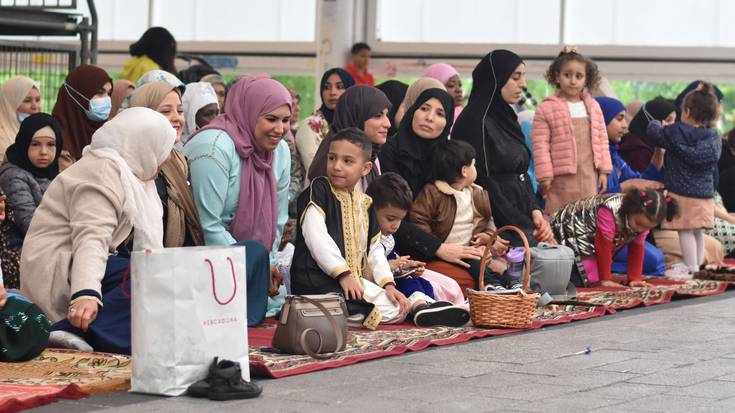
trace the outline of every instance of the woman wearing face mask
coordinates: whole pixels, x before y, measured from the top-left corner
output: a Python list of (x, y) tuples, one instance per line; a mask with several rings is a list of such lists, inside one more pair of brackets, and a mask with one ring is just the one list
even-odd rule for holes
[(62, 137), (64, 144), (59, 166), (62, 171), (81, 158), (83, 148), (91, 143), (92, 134), (109, 118), (112, 106), (111, 98), (112, 88), (112, 80), (105, 70), (97, 66), (84, 64), (72, 70), (59, 90), (52, 114), (59, 122), (62, 128)]
[(38, 83), (29, 77), (21, 76), (17, 76), (7, 79), (0, 89), (0, 161), (8, 147), (12, 144), (19, 129), (21, 122), (30, 115), (41, 111), (40, 90)]
[(323, 75), (320, 84), (320, 96), (323, 103), (318, 110), (311, 116), (304, 120), (295, 137), (297, 150), (301, 157), (301, 161), (305, 171), (309, 171), (312, 162), (318, 148), (321, 143), (327, 135), (333, 122), (335, 109), (338, 101), (347, 88), (353, 86), (355, 82), (352, 76), (345, 70), (341, 68), (333, 68), (326, 71)]
[(30, 116), (23, 121), (14, 143), (8, 148), (5, 160), (0, 167), (0, 187), (7, 192), (7, 207), (13, 212), (14, 218), (13, 231), (8, 234), (7, 239), (9, 247), (20, 251), (33, 216), (51, 182), (59, 173), (58, 161), (62, 147), (60, 126), (53, 117), (44, 113), (38, 113)]
[[(464, 140), (472, 145), (476, 152), (477, 183), (488, 191), (493, 206), (493, 217), (497, 226), (514, 225), (523, 230), (531, 243), (535, 245), (537, 241), (554, 241), (552, 231), (536, 201), (528, 170), (531, 156), (515, 112), (510, 105), (517, 103), (523, 95), (525, 83), (525, 64), (519, 56), (509, 50), (495, 50), (484, 57), (473, 71), (473, 85), (468, 104), (462, 112), (452, 131), (452, 139)], [(520, 241), (513, 236), (512, 243), (516, 244)]]
[[(170, 247), (197, 246), (204, 245), (204, 238), (198, 214), (187, 179), (189, 172), (188, 165), (185, 158), (178, 150), (173, 148), (169, 157), (161, 166), (160, 171), (155, 180), (157, 190), (163, 206), (164, 238), (164, 247)], [(143, 85), (133, 93), (130, 103), (130, 107), (146, 107), (154, 110), (166, 117), (176, 132), (176, 141), (180, 141), (185, 124), (181, 99), (178, 88), (167, 83), (155, 82)]]
[(191, 136), (184, 147), (184, 152), (189, 162), (192, 190), (203, 228), (206, 245), (225, 245), (242, 244), (246, 245), (248, 325), (253, 326), (261, 322), (266, 312), (268, 293), (276, 294), (280, 283), (275, 264), (275, 257), (271, 255), (269, 266), (268, 252), (278, 245), (287, 217), (288, 189), (288, 168), (285, 175), (284, 186), (280, 181), (276, 161), (278, 148), (285, 148), (284, 159), (290, 161), (288, 146), (282, 142), (289, 130), (291, 110), (291, 96), (284, 86), (272, 79), (263, 77), (246, 77), (236, 82), (229, 93), (224, 114)]

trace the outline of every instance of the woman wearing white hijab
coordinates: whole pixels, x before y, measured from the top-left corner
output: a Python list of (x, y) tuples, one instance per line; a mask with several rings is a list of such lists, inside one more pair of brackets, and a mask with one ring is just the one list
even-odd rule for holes
[(20, 124), (25, 117), (41, 111), (40, 94), (40, 87), (38, 83), (29, 77), (23, 76), (16, 76), (7, 79), (0, 89), (0, 160), (2, 160), (7, 149), (14, 141), (19, 130)]
[(182, 98), (182, 102), (185, 120), (185, 128), (181, 139), (185, 142), (191, 134), (200, 128), (205, 126), (219, 114), (218, 98), (212, 85), (206, 82), (196, 82), (188, 84)]
[(133, 248), (137, 250), (163, 247), (162, 207), (154, 182), (160, 166), (170, 155), (176, 134), (169, 121), (162, 115), (150, 109), (139, 107), (125, 110), (96, 131), (89, 146), (84, 149), (83, 157), (53, 181), (36, 211), (25, 240), (21, 258), (21, 291), (41, 308), (54, 325), (51, 339), (67, 339), (67, 345), (82, 349), (122, 353), (130, 353), (130, 299), (122, 296), (121, 284), (130, 259), (112, 254), (133, 233)]

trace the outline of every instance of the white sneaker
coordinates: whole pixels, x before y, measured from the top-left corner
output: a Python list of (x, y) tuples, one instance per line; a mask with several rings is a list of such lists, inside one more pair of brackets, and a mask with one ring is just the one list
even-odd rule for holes
[(689, 267), (685, 264), (681, 263), (677, 263), (670, 268), (665, 271), (665, 277), (680, 280), (689, 280), (693, 279), (693, 275), (691, 272)]
[(49, 336), (48, 347), (71, 349), (87, 352), (93, 352), (93, 349), (84, 339), (77, 335), (67, 331), (59, 330), (50, 332)]

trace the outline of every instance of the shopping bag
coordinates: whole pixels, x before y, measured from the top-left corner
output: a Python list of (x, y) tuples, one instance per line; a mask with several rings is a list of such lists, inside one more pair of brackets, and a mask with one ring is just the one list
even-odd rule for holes
[(249, 380), (246, 299), (245, 246), (222, 246), (216, 247), (167, 248), (133, 252), (131, 262), (131, 327), (132, 357), (133, 361), (131, 391), (174, 396), (183, 394), (189, 385), (207, 376), (209, 366), (215, 356), (241, 363), (243, 379)]

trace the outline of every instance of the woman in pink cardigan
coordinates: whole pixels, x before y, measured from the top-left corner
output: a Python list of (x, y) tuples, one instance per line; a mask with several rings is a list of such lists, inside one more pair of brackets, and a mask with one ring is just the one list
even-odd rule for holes
[(601, 81), (596, 63), (578, 53), (573, 49), (565, 48), (551, 64), (546, 74), (547, 81), (558, 90), (557, 95), (547, 97), (537, 108), (533, 123), (532, 138), (536, 177), (542, 190), (546, 196), (546, 212), (551, 214), (568, 203), (600, 193), (606, 192), (607, 178), (612, 168), (605, 122), (601, 109), (593, 97), (584, 90), (594, 88)]

